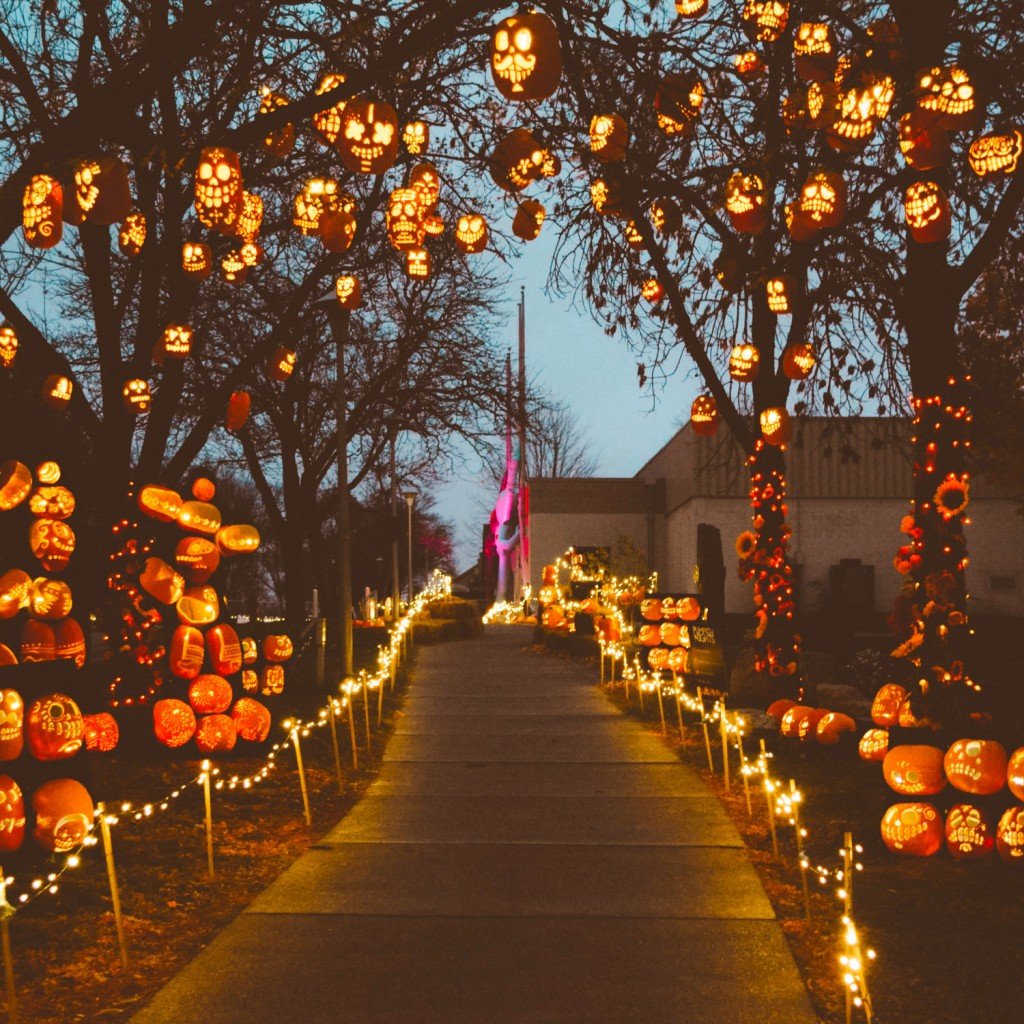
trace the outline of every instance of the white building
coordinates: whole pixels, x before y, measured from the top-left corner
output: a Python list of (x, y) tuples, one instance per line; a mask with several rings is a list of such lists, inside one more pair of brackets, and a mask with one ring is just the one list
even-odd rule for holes
[[(696, 437), (688, 423), (630, 478), (535, 479), (531, 483), (531, 560), (535, 592), (542, 566), (572, 546), (614, 546), (622, 536), (647, 556), (649, 567), (659, 571), (661, 590), (695, 592), (694, 571), (699, 564), (706, 589), (713, 584), (718, 543), (713, 530), (720, 530), (726, 612), (750, 611), (752, 587), (738, 578), (733, 543), (738, 533), (750, 526), (747, 471), (740, 450), (724, 428), (715, 438)], [(895, 551), (905, 540), (898, 531), (901, 518), (908, 511), (912, 477), (907, 420), (863, 418), (841, 420), (810, 417), (797, 420), (793, 441), (787, 448), (788, 517), (794, 531), (791, 550), (798, 577), (798, 598), (808, 611), (856, 607), (867, 613), (888, 611), (904, 579), (891, 567)], [(968, 580), (975, 615), (1024, 615), (1024, 523), (1020, 498), (999, 493), (984, 480), (972, 479), (971, 523), (967, 535), (970, 558)]]

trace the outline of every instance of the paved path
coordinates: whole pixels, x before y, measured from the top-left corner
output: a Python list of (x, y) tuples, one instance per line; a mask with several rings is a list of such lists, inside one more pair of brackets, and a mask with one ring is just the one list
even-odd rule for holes
[(621, 716), (577, 667), (528, 650), (530, 634), (520, 627), (488, 627), (488, 638), (422, 649), (411, 691), (379, 776), (364, 798), (322, 842), (298, 860), (133, 1019), (138, 1024), (287, 1024), (507, 1024), (607, 1022), (611, 1024), (812, 1024), (814, 1019), (783, 936), (733, 825), (699, 779), (641, 726)]

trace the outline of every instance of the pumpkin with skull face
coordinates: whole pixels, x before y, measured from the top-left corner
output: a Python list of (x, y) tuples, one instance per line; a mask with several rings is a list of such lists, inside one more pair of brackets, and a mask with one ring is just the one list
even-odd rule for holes
[(792, 436), (793, 426), (791, 416), (784, 407), (768, 407), (760, 412), (759, 420), (762, 436), (767, 444), (779, 447), (788, 443)]
[(182, 247), (182, 271), (188, 277), (198, 280), (202, 280), (209, 276), (213, 269), (212, 252), (209, 245), (203, 242), (196, 242), (186, 241)]
[(559, 36), (554, 22), (544, 13), (524, 9), (498, 23), (492, 31), (490, 68), (494, 83), (500, 93), (508, 100), (517, 102), (543, 100), (557, 89), (561, 75), (562, 63)]
[(33, 580), (29, 600), (30, 613), (40, 619), (53, 620), (63, 619), (69, 615), (73, 606), (73, 600), (71, 590), (67, 583), (42, 577), (38, 577)]
[(243, 188), (241, 166), (237, 153), (224, 147), (209, 147), (201, 151), (195, 177), (195, 209), (201, 223), (224, 234), (232, 234), (236, 232), (242, 208), (242, 196)]
[(406, 274), (410, 279), (421, 280), (429, 277), (431, 270), (431, 259), (429, 251), (422, 247), (415, 247), (406, 251)]
[(260, 743), (266, 740), (271, 726), (271, 716), (269, 710), (259, 701), (246, 697), (242, 697), (235, 703), (231, 713), (231, 717), (237, 732), (238, 737), (249, 742)]
[(540, 202), (532, 199), (527, 199), (519, 203), (512, 225), (513, 233), (519, 238), (525, 241), (535, 240), (539, 235), (546, 216), (545, 208)]
[(94, 714), (86, 715), (84, 719), (84, 737), (86, 749), (91, 751), (108, 752), (116, 748), (119, 741), (119, 729), (116, 719), (110, 714), (105, 712)]
[(879, 688), (873, 700), (870, 713), (872, 720), (877, 726), (890, 727), (898, 723), (899, 710), (908, 696), (907, 690), (898, 684), (888, 683)]
[(625, 157), (629, 142), (629, 129), (625, 119), (616, 113), (594, 115), (592, 119), (589, 132), (591, 153), (599, 162), (610, 163), (622, 161)]
[(159, 355), (158, 364), (162, 365), (164, 360), (181, 361), (187, 358), (191, 352), (194, 331), (190, 324), (170, 323), (165, 327), (160, 341), (157, 348)]
[(13, 852), (21, 848), (24, 840), (26, 823), (24, 798), (20, 787), (14, 779), (6, 775), (0, 775), (0, 852)]
[(657, 278), (648, 278), (643, 283), (641, 287), (641, 297), (655, 307), (661, 301), (665, 293), (664, 288)]
[(623, 215), (622, 210), (621, 190), (617, 183), (600, 178), (591, 183), (590, 189), (591, 201), (597, 213), (603, 216), (612, 217), (619, 217)]
[(294, 201), (293, 225), (298, 228), (304, 236), (320, 235), (324, 218), (327, 213), (339, 209), (338, 197), (339, 193), (338, 183), (334, 179), (317, 177), (306, 181)]
[(76, 702), (66, 694), (54, 693), (35, 700), (29, 707), (26, 723), (26, 730), (30, 749), (34, 757), (41, 761), (61, 760), (74, 756), (82, 747), (84, 735), (84, 718)]
[(0, 368), (7, 369), (13, 366), (19, 345), (17, 334), (12, 326), (5, 324), (0, 324)]
[(819, 721), (816, 731), (816, 735), (818, 742), (824, 745), (836, 745), (845, 734), (852, 733), (856, 730), (856, 724), (853, 718), (838, 712), (829, 712)]
[(765, 281), (765, 290), (768, 309), (777, 315), (784, 315), (793, 313), (793, 305), (798, 289), (796, 279), (787, 273), (782, 273), (768, 277)]
[[(329, 145), (335, 145), (341, 132), (342, 124), (342, 118), (346, 104), (346, 99), (340, 99), (333, 105), (316, 112), (312, 116), (312, 125), (317, 134)], [(321, 78), (316, 90), (316, 95), (321, 95), (339, 88), (346, 82), (346, 75), (339, 73), (328, 73)]]
[(715, 398), (709, 394), (701, 394), (694, 399), (691, 408), (691, 423), (694, 433), (703, 437), (711, 437), (717, 432), (719, 424), (719, 415)]
[(54, 178), (45, 174), (37, 174), (32, 176), (24, 191), (22, 207), (22, 218), (25, 241), (31, 248), (46, 249), (56, 246), (61, 240), (63, 228), (63, 191), (59, 182)]
[(294, 652), (293, 644), (289, 636), (281, 634), (279, 635), (268, 635), (263, 642), (263, 656), (269, 662), (278, 663), (287, 661), (291, 658)]
[(858, 747), (858, 752), (861, 759), (865, 761), (883, 761), (888, 751), (889, 734), (887, 729), (874, 728), (866, 730), (861, 738)]
[(737, 171), (730, 176), (725, 189), (725, 207), (733, 227), (739, 233), (758, 233), (767, 225), (768, 212), (765, 200), (765, 188), (763, 180), (756, 174)]
[(128, 215), (120, 225), (118, 233), (118, 243), (120, 250), (125, 256), (134, 257), (140, 254), (146, 241), (148, 229), (145, 215), (138, 211), (134, 211)]
[(489, 234), (487, 222), (482, 214), (472, 212), (460, 217), (456, 225), (455, 234), (456, 246), (463, 252), (469, 254), (481, 253), (487, 246)]
[(122, 388), (122, 396), (125, 410), (133, 415), (139, 415), (149, 413), (152, 399), (149, 382), (140, 378), (134, 378), (127, 381)]
[(945, 825), (945, 835), (947, 847), (955, 860), (967, 860), (980, 859), (990, 854), (994, 846), (994, 838), (988, 819), (982, 810), (975, 805), (964, 803), (959, 803), (952, 806), (947, 814)]
[(841, 174), (833, 171), (820, 170), (811, 174), (802, 187), (798, 203), (800, 215), (815, 225), (822, 228), (833, 228), (839, 226), (845, 217), (846, 209), (846, 184)]
[(45, 850), (55, 853), (68, 853), (81, 846), (88, 835), (93, 823), (95, 810), (91, 797), (85, 787), (74, 779), (62, 778), (46, 782), (35, 791), (32, 798), (32, 805), (36, 820), (33, 839)]
[(1021, 862), (1024, 858), (1024, 806), (1017, 805), (1009, 808), (1003, 813), (997, 825), (996, 836), (996, 849), (1002, 859), (1008, 863)]
[(998, 174), (1012, 175), (1016, 173), (1024, 147), (1024, 134), (1019, 130), (1014, 129), (1005, 133), (982, 136), (973, 142), (969, 148), (968, 157), (971, 168), (979, 177)]
[(0, 761), (11, 761), (20, 757), (24, 746), (23, 726), (24, 722), (24, 704), (19, 692), (12, 689), (0, 689)]
[(81, 214), (91, 223), (101, 225), (110, 225), (123, 220), (131, 210), (131, 196), (128, 170), (124, 163), (116, 157), (108, 155), (95, 159), (87, 158), (80, 161), (74, 171), (74, 200)]
[(751, 382), (758, 376), (760, 362), (760, 355), (756, 346), (748, 343), (742, 343), (733, 347), (730, 354), (729, 363), (729, 372), (732, 379), (741, 382)]
[(66, 522), (48, 517), (39, 517), (32, 522), (29, 533), (29, 544), (33, 554), (40, 562), (46, 572), (60, 572), (67, 568), (70, 559), (75, 549), (76, 538), (73, 530)]
[(896, 792), (902, 795), (913, 796), (935, 795), (946, 787), (946, 779), (943, 768), (943, 751), (937, 747), (913, 744), (897, 746), (889, 749), (883, 760), (883, 775), (887, 784)]
[(880, 827), (883, 841), (890, 851), (915, 856), (930, 856), (935, 854), (942, 844), (944, 836), (942, 822), (936, 809), (929, 804), (921, 802), (896, 803), (889, 807), (883, 816)]
[(436, 167), (431, 162), (420, 162), (410, 172), (408, 178), (408, 187), (418, 192), (419, 204), (425, 215), (436, 211), (440, 193), (440, 177)]
[(931, 244), (941, 242), (948, 238), (951, 228), (951, 213), (948, 199), (944, 190), (935, 181), (917, 181), (907, 187), (904, 204), (905, 216), (911, 238), (919, 244)]
[(703, 104), (705, 92), (701, 79), (695, 73), (677, 72), (670, 72), (662, 78), (655, 93), (654, 104), (657, 117), (657, 126), (662, 133), (668, 136), (686, 136), (691, 132), (696, 122)]
[(757, 42), (775, 42), (782, 34), (788, 23), (789, 3), (782, 0), (745, 0), (741, 14), (744, 30), (750, 39)]
[(798, 76), (807, 81), (825, 81), (831, 78), (836, 64), (835, 43), (830, 26), (822, 22), (803, 22), (798, 27), (793, 39), (795, 69)]
[(1001, 790), (1006, 781), (1008, 763), (1005, 750), (999, 742), (991, 740), (962, 739), (953, 743), (946, 752), (944, 762), (945, 771), (951, 785), (963, 792), (978, 795), (989, 795)]
[(402, 141), (410, 155), (420, 155), (426, 152), (429, 146), (430, 132), (429, 125), (421, 120), (413, 120), (404, 126), (402, 132)]
[(394, 163), (398, 153), (399, 138), (397, 113), (391, 105), (360, 94), (346, 103), (342, 118), (342, 129), (336, 144), (343, 163), (350, 172), (368, 174), (384, 174)]
[(361, 304), (361, 286), (358, 277), (350, 274), (337, 276), (335, 283), (335, 292), (340, 308), (351, 310), (359, 308)]
[(177, 699), (163, 699), (155, 703), (153, 707), (154, 732), (158, 741), (172, 749), (180, 747), (189, 741), (195, 732), (197, 724), (195, 714), (189, 705)]
[(496, 185), (508, 192), (519, 192), (540, 177), (546, 176), (545, 165), (551, 154), (529, 130), (520, 128), (513, 131), (499, 141), (492, 153), (488, 163), (491, 176)]
[(415, 188), (405, 187), (393, 190), (389, 199), (386, 212), (386, 224), (389, 240), (393, 247), (401, 251), (407, 251), (421, 246), (425, 235), (424, 224), (424, 212), (419, 193)]
[(917, 105), (919, 109), (935, 115), (940, 127), (953, 131), (973, 127), (978, 123), (984, 109), (980, 101), (974, 84), (968, 72), (959, 66), (954, 65), (949, 67), (936, 66), (923, 70), (918, 74), (916, 84)]

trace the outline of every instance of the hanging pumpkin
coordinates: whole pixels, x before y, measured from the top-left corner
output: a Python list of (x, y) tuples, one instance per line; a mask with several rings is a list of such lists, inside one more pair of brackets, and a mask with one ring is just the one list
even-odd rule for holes
[(675, 0), (675, 7), (678, 14), (683, 17), (692, 18), (697, 18), (704, 14), (708, 8), (708, 0)]
[(25, 804), (22, 790), (14, 779), (6, 775), (0, 775), (0, 852), (13, 852), (20, 849), (24, 841), (26, 826)]
[(119, 728), (116, 720), (110, 713), (103, 712), (84, 716), (84, 742), (87, 750), (99, 752), (108, 752), (115, 749), (119, 741)]
[(406, 274), (411, 279), (425, 279), (430, 276), (431, 268), (431, 259), (429, 251), (421, 247), (406, 250)]
[(117, 244), (123, 255), (131, 257), (138, 256), (146, 242), (146, 215), (137, 210), (125, 217), (117, 233)]
[(682, 214), (676, 201), (670, 197), (663, 197), (652, 201), (650, 208), (650, 220), (655, 229), (662, 235), (671, 236), (678, 234), (682, 227)]
[(254, 242), (259, 233), (262, 223), (264, 208), (263, 200), (259, 195), (243, 190), (241, 198), (241, 209), (237, 225), (236, 232), (239, 237), (248, 242)]
[(344, 209), (328, 210), (322, 217), (319, 235), (324, 248), (329, 252), (336, 253), (342, 253), (348, 250), (355, 239), (358, 229), (358, 224), (353, 214)]
[(760, 355), (755, 345), (747, 343), (734, 345), (730, 353), (729, 364), (729, 372), (732, 379), (741, 382), (751, 382), (758, 376), (760, 361)]
[(236, 730), (238, 737), (248, 742), (261, 743), (267, 739), (271, 725), (271, 716), (269, 710), (260, 702), (251, 698), (244, 697), (236, 701), (231, 712), (231, 718)]
[(241, 284), (246, 280), (250, 264), (244, 256), (241, 247), (228, 250), (222, 257), (220, 262), (222, 279), (228, 284)]
[(765, 281), (765, 291), (768, 308), (773, 313), (777, 315), (791, 315), (798, 291), (798, 285), (794, 277), (786, 272), (768, 277)]
[(251, 405), (250, 395), (243, 391), (232, 392), (227, 404), (225, 426), (228, 431), (236, 433), (243, 428), (249, 416)]
[(221, 147), (209, 147), (201, 151), (195, 177), (195, 209), (200, 222), (207, 227), (229, 235), (235, 233), (242, 207), (242, 177), (241, 166), (237, 153), (229, 149)]
[(990, 854), (994, 847), (994, 837), (988, 820), (984, 812), (973, 804), (959, 803), (952, 806), (947, 814), (945, 825), (945, 835), (947, 847), (956, 861), (980, 859)]
[(237, 632), (229, 624), (221, 623), (208, 630), (205, 637), (205, 644), (213, 671), (218, 676), (230, 676), (240, 671), (243, 663), (241, 645)]
[(926, 802), (896, 803), (889, 807), (882, 818), (881, 833), (884, 842), (889, 851), (915, 856), (932, 856), (940, 849), (944, 838), (943, 824), (936, 809)]
[(342, 130), (336, 144), (343, 163), (350, 172), (377, 175), (385, 173), (394, 163), (397, 156), (399, 140), (397, 112), (389, 104), (360, 94), (348, 100), (341, 117)]
[(517, 13), (498, 22), (492, 31), (490, 69), (495, 86), (505, 99), (516, 102), (544, 100), (557, 89), (561, 75), (562, 63), (559, 36), (554, 22), (542, 12), (522, 9)]
[(944, 165), (948, 159), (950, 150), (949, 134), (936, 121), (935, 115), (916, 109), (903, 114), (899, 123), (899, 145), (901, 153), (909, 166), (919, 171), (929, 171)]
[(624, 118), (615, 112), (607, 114), (598, 114), (591, 119), (589, 133), (591, 154), (601, 163), (621, 162), (625, 157), (629, 142), (629, 128)]
[(789, 3), (782, 0), (744, 0), (741, 16), (744, 30), (751, 40), (757, 42), (775, 42), (782, 34), (788, 23)]
[(894, 791), (902, 795), (914, 796), (933, 795), (942, 791), (946, 785), (943, 763), (944, 753), (941, 748), (927, 745), (899, 745), (889, 749), (883, 760), (883, 775), (886, 782)]
[(43, 783), (33, 794), (31, 803), (35, 816), (34, 839), (39, 846), (48, 852), (62, 854), (71, 852), (82, 846), (94, 823), (95, 808), (87, 790), (80, 782), (69, 778), (60, 778)]
[(773, 445), (777, 448), (789, 443), (790, 439), (793, 435), (793, 419), (783, 406), (772, 406), (762, 410), (759, 418), (761, 425), (761, 435), (769, 445)]
[(163, 699), (156, 702), (153, 706), (154, 733), (158, 741), (168, 747), (174, 749), (182, 746), (190, 740), (195, 732), (197, 724), (195, 714), (189, 705), (178, 699)]
[(750, 79), (755, 77), (765, 70), (765, 65), (759, 54), (752, 49), (733, 56), (733, 66), (736, 73), (741, 79)]
[(176, 361), (181, 361), (190, 356), (194, 332), (192, 326), (188, 324), (170, 323), (164, 328), (160, 348), (164, 358)]
[(834, 228), (840, 225), (845, 218), (847, 197), (845, 180), (840, 173), (826, 170), (819, 170), (812, 173), (802, 187), (799, 199), (799, 211), (801, 216), (820, 228)]
[(61, 241), (63, 228), (63, 191), (59, 182), (47, 174), (34, 174), (23, 192), (22, 219), (25, 241), (31, 247), (39, 249), (48, 249), (54, 247)]
[(708, 437), (714, 436), (718, 429), (719, 423), (719, 415), (715, 398), (709, 394), (705, 393), (697, 396), (693, 401), (690, 412), (692, 429), (697, 436)]
[(949, 67), (935, 66), (922, 71), (917, 75), (916, 87), (917, 107), (934, 115), (942, 128), (952, 131), (975, 127), (984, 111), (969, 73), (961, 67), (954, 65)]
[(76, 702), (70, 697), (61, 693), (53, 693), (37, 699), (30, 705), (26, 718), (26, 733), (31, 753), (37, 760), (44, 761), (62, 760), (74, 756), (82, 747), (84, 735), (84, 719)]
[(188, 277), (198, 280), (202, 280), (208, 277), (213, 270), (212, 252), (208, 244), (201, 242), (188, 242), (182, 244), (182, 271)]
[(106, 226), (122, 220), (129, 214), (132, 204), (128, 171), (124, 163), (114, 156), (106, 155), (96, 159), (86, 158), (77, 163), (74, 172), (74, 200), (83, 218), (91, 223)]
[(972, 143), (968, 152), (969, 163), (974, 173), (981, 177), (998, 174), (1012, 175), (1016, 173), (1024, 146), (1024, 133), (1015, 129), (1005, 133), (982, 136)]
[(643, 282), (641, 289), (641, 295), (643, 299), (652, 305), (657, 305), (664, 296), (665, 292), (664, 288), (656, 278), (649, 278)]
[(341, 308), (350, 310), (359, 308), (361, 304), (361, 288), (359, 279), (353, 275), (339, 275), (335, 281), (335, 292)]
[(816, 358), (812, 344), (808, 342), (794, 342), (787, 346), (783, 354), (782, 365), (785, 376), (791, 380), (804, 380), (810, 375), (816, 365)]
[[(328, 145), (335, 145), (341, 132), (342, 126), (342, 117), (346, 104), (346, 100), (342, 99), (330, 106), (322, 109), (314, 113), (311, 119), (314, 130)], [(338, 73), (328, 73), (321, 78), (316, 90), (316, 95), (323, 95), (328, 92), (336, 90), (346, 82), (346, 75)]]
[(172, 635), (168, 657), (168, 663), (172, 673), (179, 678), (187, 680), (194, 680), (201, 672), (205, 655), (205, 645), (203, 633), (194, 626), (179, 624)]
[(419, 197), (419, 204), (424, 212), (428, 214), (435, 212), (439, 201), (440, 189), (440, 177), (436, 167), (431, 162), (421, 162), (410, 171), (408, 179), (408, 187), (414, 189)]
[(419, 193), (415, 188), (406, 187), (393, 190), (390, 195), (386, 211), (386, 224), (389, 240), (393, 247), (401, 251), (407, 251), (422, 246), (425, 233), (424, 224), (424, 212)]
[(404, 126), (402, 132), (402, 141), (410, 155), (420, 155), (426, 152), (429, 147), (430, 130), (428, 124), (421, 120), (413, 120)]
[(546, 151), (537, 138), (529, 130), (520, 128), (514, 130), (502, 138), (495, 147), (488, 161), (489, 172), (496, 185), (507, 192), (518, 192), (543, 175), (543, 168)]
[(591, 200), (596, 212), (603, 216), (614, 217), (622, 216), (621, 191), (617, 183), (598, 178), (592, 183), (590, 189)]
[(904, 203), (905, 217), (912, 240), (920, 244), (930, 244), (947, 240), (951, 229), (951, 214), (948, 198), (944, 190), (934, 181), (919, 181), (907, 186)]
[(316, 236), (321, 233), (323, 220), (327, 213), (339, 209), (339, 187), (337, 181), (329, 178), (315, 177), (305, 182), (294, 200), (292, 224), (305, 236)]
[[(287, 122), (279, 127), (268, 131), (263, 140), (263, 145), (276, 159), (284, 159), (293, 149), (296, 135), (294, 123)], [(258, 111), (258, 115), (266, 115), (288, 106), (290, 101), (285, 95), (273, 91), (265, 85), (262, 90), (260, 106)]]
[(944, 762), (945, 771), (951, 785), (963, 792), (978, 795), (988, 795), (1000, 791), (1006, 782), (1008, 763), (1005, 750), (999, 742), (991, 740), (961, 739), (953, 743), (946, 752)]
[[(826, 132), (826, 141), (834, 149), (840, 152), (859, 152), (868, 144), (876, 129), (875, 106), (871, 93), (864, 89), (853, 87), (838, 93), (837, 104), (833, 111)], [(830, 108), (825, 107), (823, 117)], [(832, 93), (825, 92), (830, 98)]]
[(858, 744), (858, 752), (861, 759), (865, 761), (883, 761), (888, 751), (889, 734), (888, 729), (874, 728), (866, 730)]
[(273, 381), (284, 382), (290, 378), (296, 365), (296, 353), (285, 346), (278, 346), (268, 362), (268, 374)]
[(659, 131), (668, 136), (685, 136), (689, 134), (696, 122), (703, 104), (705, 93), (703, 83), (695, 73), (672, 72), (665, 75), (661, 80), (655, 94), (654, 103)]
[(4, 323), (0, 328), (0, 368), (8, 369), (13, 365), (18, 349), (18, 339), (14, 328)]
[(512, 227), (513, 233), (519, 238), (525, 241), (533, 241), (539, 236), (546, 214), (544, 206), (538, 201), (531, 199), (526, 199), (518, 204)]
[(432, 213), (427, 215), (424, 222), (425, 231), (426, 235), (435, 238), (443, 235), (446, 227), (444, 220), (437, 213)]
[(482, 214), (472, 212), (460, 217), (456, 225), (455, 234), (456, 245), (464, 254), (475, 254), (481, 252), (487, 247), (489, 232), (487, 222)]
[(125, 410), (133, 415), (142, 415), (148, 413), (151, 407), (152, 397), (148, 381), (140, 378), (134, 378), (126, 381), (122, 389), (122, 397)]
[(74, 386), (73, 382), (66, 376), (58, 374), (52, 374), (45, 379), (43, 386), (41, 396), (44, 405), (54, 411), (62, 411), (67, 408), (73, 396)]
[(765, 200), (765, 187), (761, 177), (753, 173), (737, 171), (729, 177), (725, 191), (725, 207), (735, 231), (742, 233), (758, 233), (766, 226), (768, 217), (768, 211)]
[(832, 77), (836, 64), (835, 43), (830, 26), (823, 22), (802, 22), (793, 37), (794, 65), (797, 75), (806, 81), (826, 81)]
[(871, 719), (878, 726), (887, 728), (898, 724), (899, 709), (908, 696), (907, 692), (900, 684), (888, 683), (879, 688), (873, 700), (871, 708)]

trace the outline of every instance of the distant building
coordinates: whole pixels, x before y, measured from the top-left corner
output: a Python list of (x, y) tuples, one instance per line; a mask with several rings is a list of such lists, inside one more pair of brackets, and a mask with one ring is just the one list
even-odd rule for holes
[[(534, 479), (531, 496), (532, 583), (536, 592), (541, 567), (571, 546), (615, 546), (623, 538), (646, 556), (649, 567), (658, 571), (662, 590), (695, 592), (697, 578), (706, 594), (723, 593), (725, 612), (740, 613), (752, 609), (752, 587), (738, 578), (733, 542), (750, 524), (747, 471), (739, 448), (725, 429), (714, 438), (698, 438), (687, 423), (631, 478)], [(904, 580), (892, 567), (893, 554), (904, 541), (898, 526), (909, 505), (912, 483), (908, 420), (881, 418), (828, 419), (811, 417), (798, 419), (793, 441), (787, 448), (789, 520), (794, 530), (791, 551), (797, 574), (798, 597), (807, 610), (840, 609), (866, 615), (888, 611)], [(967, 537), (970, 559), (967, 577), (975, 615), (1024, 615), (1024, 519), (1018, 513), (1021, 498), (999, 493), (984, 480), (973, 478)]]

